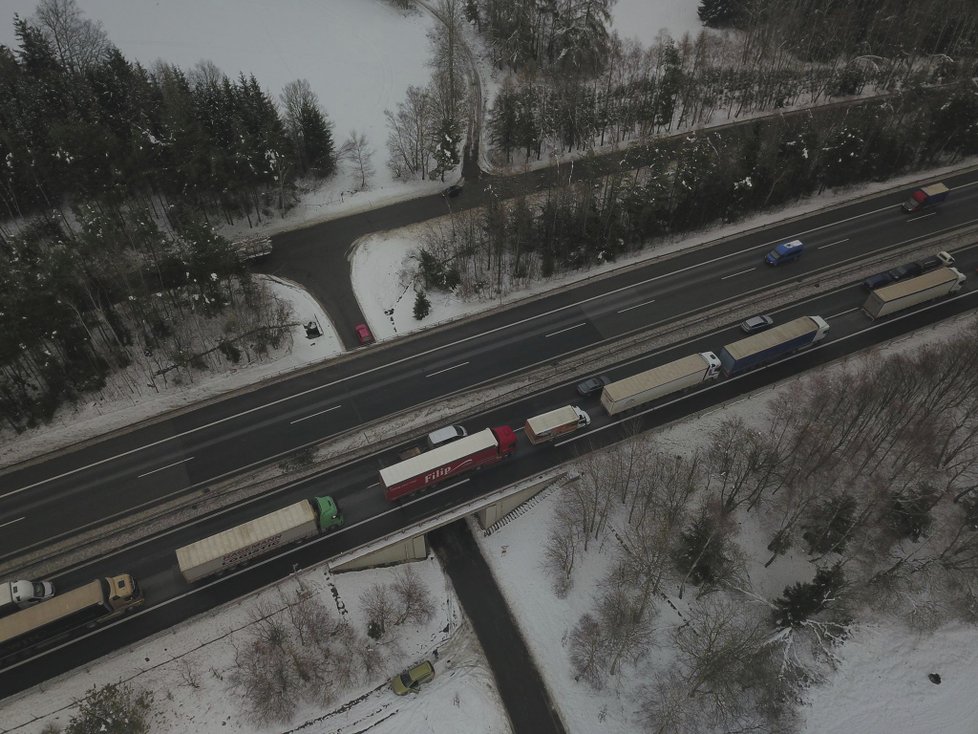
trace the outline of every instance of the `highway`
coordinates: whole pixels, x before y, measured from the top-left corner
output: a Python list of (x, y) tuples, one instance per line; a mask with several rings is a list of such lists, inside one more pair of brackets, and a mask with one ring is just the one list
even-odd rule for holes
[[(955, 232), (978, 223), (978, 177), (974, 172), (944, 179), (955, 191), (941, 208), (908, 217), (896, 209), (906, 190), (871, 198), (688, 251), (520, 303), (459, 324), (358, 351), (355, 355), (275, 383), (241, 393), (8, 471), (0, 475), (0, 561), (42, 546), (208, 484), (363, 424), (464, 389), (694, 314), (720, 303), (758, 297), (777, 285), (817, 278), (841, 264), (907, 248), (927, 237)], [(761, 257), (774, 243), (795, 237), (806, 241), (807, 252), (800, 262), (778, 268), (765, 267)], [(965, 253), (962, 267), (973, 268)]]
[[(519, 479), (530, 477), (582, 452), (621, 439), (623, 422), (607, 418), (595, 398), (575, 399), (573, 384), (564, 384), (512, 404), (493, 407), (467, 422), (474, 427), (504, 423), (517, 424), (541, 407), (575, 401), (592, 414), (592, 426), (553, 446), (532, 446), (523, 437), (515, 457), (492, 469), (453, 481), (395, 507), (387, 504), (377, 483), (377, 469), (405, 447), (400, 446), (289, 486), (285, 491), (259, 498), (225, 512), (201, 518), (179, 528), (147, 538), (93, 562), (82, 564), (54, 578), (61, 588), (70, 588), (99, 575), (130, 571), (140, 582), (146, 595), (147, 607), (119, 622), (0, 671), (0, 691), (13, 692), (168, 628), (177, 622), (283, 578), (296, 569), (316, 565), (335, 554), (407, 526)], [(813, 348), (762, 369), (716, 382), (623, 420), (645, 430), (725, 402), (785, 378), (799, 375), (806, 369), (958, 313), (973, 311), (978, 304), (978, 290), (972, 287), (953, 297), (905, 314), (873, 323), (857, 308), (865, 296), (859, 288), (850, 284), (773, 312), (780, 323), (803, 314), (817, 313), (830, 319), (830, 336)], [(328, 493), (336, 498), (348, 521), (343, 529), (263, 560), (225, 577), (188, 588), (179, 577), (173, 555), (174, 548), (236, 523), (318, 493)], [(713, 349), (740, 336), (730, 324), (608, 371), (615, 378), (692, 352)], [(956, 253), (972, 272), (978, 265), (978, 248)]]

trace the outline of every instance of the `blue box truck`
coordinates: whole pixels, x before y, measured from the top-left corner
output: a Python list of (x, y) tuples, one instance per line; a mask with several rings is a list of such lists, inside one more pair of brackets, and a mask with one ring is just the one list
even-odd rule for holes
[(721, 349), (718, 355), (725, 374), (730, 376), (770, 362), (809, 346), (821, 340), (829, 330), (829, 324), (819, 316), (804, 316), (769, 330), (726, 345)]

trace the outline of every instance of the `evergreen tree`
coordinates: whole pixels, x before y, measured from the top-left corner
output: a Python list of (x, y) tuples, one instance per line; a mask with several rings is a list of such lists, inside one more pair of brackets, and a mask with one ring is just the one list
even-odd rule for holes
[(444, 182), (444, 175), (459, 165), (461, 160), (460, 153), (460, 147), (462, 140), (462, 136), (456, 125), (449, 119), (444, 118), (433, 136), (435, 145), (432, 154), (436, 164), (432, 171), (432, 175), (438, 175)]
[(844, 573), (839, 565), (826, 569), (819, 569), (812, 582), (806, 583), (800, 582), (784, 589), (784, 596), (775, 601), (774, 621), (777, 627), (782, 629), (801, 626), (804, 622), (823, 610), (834, 599), (845, 583)]
[(745, 17), (744, 0), (700, 0), (698, 11), (699, 18), (706, 26), (715, 28), (738, 27)]
[(129, 684), (108, 684), (101, 688), (94, 688), (80, 703), (79, 712), (72, 716), (64, 734), (147, 734), (150, 730), (150, 715), (152, 711), (152, 694), (147, 691), (136, 692)]
[(430, 301), (427, 296), (425, 290), (417, 290), (413, 310), (413, 315), (416, 320), (421, 321), (429, 315), (431, 307)]

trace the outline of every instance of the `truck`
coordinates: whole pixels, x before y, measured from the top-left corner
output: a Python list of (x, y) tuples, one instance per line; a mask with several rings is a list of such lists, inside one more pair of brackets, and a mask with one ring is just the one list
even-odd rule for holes
[(524, 428), (527, 436), (531, 443), (535, 445), (555, 440), (559, 437), (590, 425), (591, 420), (588, 414), (577, 406), (565, 406), (527, 419)]
[(494, 428), (488, 428), (391, 465), (380, 470), (380, 482), (387, 501), (395, 501), (451, 478), (484, 466), (499, 462), (513, 454), (517, 447), (517, 436), (510, 426), (499, 426)]
[(0, 613), (5, 613), (17, 608), (25, 608), (45, 600), (53, 596), (55, 592), (54, 585), (48, 581), (14, 580), (16, 581), (0, 582)]
[(720, 359), (712, 352), (704, 352), (691, 355), (637, 374), (608, 384), (603, 388), (600, 399), (603, 407), (612, 416), (640, 406), (657, 399), (718, 377), (720, 373)]
[(941, 267), (910, 279), (877, 289), (871, 293), (863, 306), (863, 311), (874, 320), (909, 307), (949, 295), (961, 289), (966, 277), (954, 267)]
[(719, 358), (725, 374), (731, 376), (770, 362), (810, 346), (824, 338), (829, 330), (829, 324), (819, 316), (804, 316), (763, 332), (726, 345), (720, 349)]
[(902, 206), (902, 210), (907, 213), (911, 213), (916, 212), (944, 201), (947, 197), (949, 190), (947, 186), (943, 183), (936, 183), (920, 188), (912, 192), (907, 200)]
[(210, 576), (222, 573), (245, 564), (286, 544), (303, 542), (321, 533), (341, 527), (344, 519), (332, 497), (322, 496), (298, 502), (177, 549), (176, 554), (179, 571), (187, 583), (193, 583)]
[(134, 578), (127, 573), (94, 580), (85, 585), (60, 594), (28, 608), (0, 618), (0, 667), (8, 664), (36, 649), (53, 644), (79, 629), (89, 629), (117, 618), (140, 606), (144, 600), (140, 588)]

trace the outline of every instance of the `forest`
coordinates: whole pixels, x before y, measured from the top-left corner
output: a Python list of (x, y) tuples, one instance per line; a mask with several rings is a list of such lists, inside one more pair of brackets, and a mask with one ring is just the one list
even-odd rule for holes
[[(506, 200), (493, 198), (483, 210), (456, 215), (422, 242), (421, 288), (458, 288), (463, 295), (495, 296), (530, 279), (607, 262), (663, 237), (769, 209), (810, 193), (952, 162), (978, 149), (978, 96), (975, 89), (975, 19), (964, 0), (914, 4), (829, 3), (824, 22), (800, 23), (811, 10), (808, 0), (759, 0), (700, 4), (705, 23), (723, 30), (675, 40), (664, 35), (651, 49), (624, 42), (608, 29), (612, 0), (440, 0), (433, 8), (440, 21), (431, 37), (431, 83), (408, 90), (405, 100), (387, 113), (389, 167), (397, 178), (442, 178), (457, 166), (471, 113), (464, 46), (473, 33), (484, 45), (503, 83), (486, 116), (490, 159), (511, 165), (626, 145), (627, 171), (587, 175), (570, 186)], [(201, 370), (226, 370), (286, 345), (292, 317), (251, 279), (235, 247), (220, 236), (220, 227), (242, 220), (253, 225), (288, 210), (296, 201), (297, 181), (329, 178), (342, 157), (351, 162), (365, 188), (371, 171), (369, 141), (359, 134), (337, 147), (329, 119), (306, 81), (298, 78), (275, 101), (254, 77), (229, 77), (205, 61), (186, 71), (162, 62), (149, 69), (128, 60), (72, 0), (41, 0), (34, 17), (15, 19), (17, 49), (0, 47), (0, 233), (0, 415), (17, 432), (47, 421), (62, 404), (84, 400), (113, 381), (130, 394), (196, 380)], [(744, 126), (708, 132), (703, 125), (758, 117)], [(806, 115), (771, 114), (790, 109), (809, 109)]]
[[(635, 704), (645, 732), (755, 731), (785, 734), (795, 730), (798, 704), (806, 688), (829, 677), (836, 662), (835, 651), (856, 624), (876, 617), (894, 619), (923, 634), (951, 621), (978, 622), (978, 475), (978, 381), (971, 366), (978, 357), (978, 324), (970, 322), (957, 337), (886, 357), (875, 352), (785, 384), (753, 417), (727, 417), (700, 440), (689, 435), (681, 447), (650, 435), (636, 436), (609, 450), (583, 454), (576, 462), (580, 477), (561, 488), (543, 560), (556, 597), (563, 598), (576, 586), (578, 568), (592, 566), (588, 554), (603, 553), (609, 558), (608, 572), (585, 594), (594, 599), (591, 610), (580, 616), (568, 640), (570, 665), (587, 685), (628, 690), (642, 680)], [(759, 593), (757, 586), (769, 566), (788, 553), (805, 562), (801, 580), (772, 595)], [(660, 647), (674, 646), (676, 655), (661, 655)]]
[(124, 58), (96, 23), (83, 17), (73, 0), (42, 0), (34, 20), (14, 19), (19, 49), (0, 48), (0, 159), (0, 306), (0, 411), (8, 427), (19, 431), (50, 419), (60, 405), (100, 391), (113, 375), (122, 392), (131, 396), (194, 380), (197, 372), (253, 361), (288, 341), (291, 315), (247, 271), (236, 249), (215, 228), (243, 217), (256, 222), (291, 204), (296, 176), (329, 176), (337, 165), (330, 124), (304, 79), (289, 84), (282, 95), (282, 114), (254, 77), (230, 79), (206, 62), (187, 72), (161, 62), (151, 71)]

